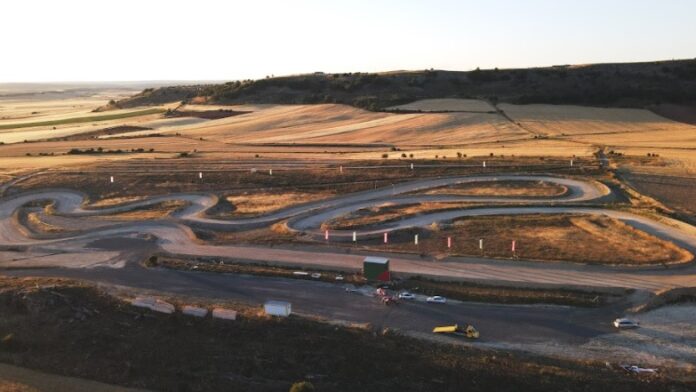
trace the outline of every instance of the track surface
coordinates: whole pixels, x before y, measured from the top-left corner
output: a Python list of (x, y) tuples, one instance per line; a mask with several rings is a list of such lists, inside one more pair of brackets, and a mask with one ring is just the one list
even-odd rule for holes
[[(696, 248), (696, 227), (664, 218), (660, 221), (622, 211), (601, 208), (598, 201), (610, 196), (610, 190), (598, 183), (547, 176), (496, 175), (425, 179), (300, 205), (255, 218), (228, 220), (207, 217), (204, 212), (218, 202), (216, 196), (203, 194), (173, 194), (107, 208), (94, 209), (84, 205), (85, 195), (72, 190), (46, 190), (0, 199), (0, 246), (19, 248), (25, 256), (20, 265), (29, 268), (52, 257), (61, 258), (60, 268), (22, 269), (6, 272), (15, 275), (39, 275), (74, 277), (107, 284), (213, 298), (230, 298), (258, 304), (269, 298), (289, 300), (298, 312), (354, 322), (367, 322), (419, 332), (428, 332), (436, 323), (471, 322), (484, 331), (484, 341), (509, 344), (551, 342), (581, 344), (591, 338), (611, 331), (609, 321), (623, 312), (628, 304), (615, 304), (608, 308), (582, 309), (559, 306), (512, 306), (452, 302), (444, 306), (428, 305), (420, 301), (387, 308), (369, 296), (346, 293), (340, 285), (317, 282), (143, 268), (137, 262), (154, 250), (184, 255), (206, 256), (356, 270), (360, 269), (363, 255), (347, 253), (344, 249), (318, 251), (229, 245), (209, 245), (196, 239), (191, 227), (221, 230), (238, 230), (266, 226), (288, 218), (288, 228), (313, 235), (321, 236), (320, 223), (342, 214), (388, 202), (405, 204), (420, 201), (472, 201), (494, 205), (484, 208), (455, 210), (419, 215), (357, 233), (360, 238), (410, 227), (423, 226), (464, 216), (542, 213), (578, 213), (607, 215), (662, 238), (673, 241), (693, 252)], [(413, 256), (391, 257), (393, 271), (423, 275), (435, 275), (483, 281), (500, 281), (571, 286), (622, 287), (650, 290), (696, 285), (696, 268), (689, 266), (666, 270), (619, 268), (560, 263), (545, 264), (523, 261), (506, 261), (477, 258), (451, 258), (436, 263)], [(417, 195), (412, 193), (442, 186), (481, 181), (540, 181), (559, 184), (568, 190), (558, 198), (473, 197), (439, 195)], [(36, 202), (53, 202), (54, 213), (69, 223), (70, 233), (56, 237), (34, 235), (18, 221), (17, 210)], [(167, 219), (111, 224), (100, 220), (100, 225), (85, 229), (92, 218), (151, 206), (167, 200), (185, 200), (188, 204)], [(96, 258), (106, 254), (104, 263), (95, 264), (115, 268), (85, 268), (84, 257)], [(352, 232), (335, 231), (330, 235), (338, 240), (352, 238)], [(156, 239), (145, 241), (144, 234)]]
[[(358, 239), (380, 235), (384, 232), (424, 226), (465, 216), (577, 213), (607, 215), (663, 239), (672, 241), (692, 252), (696, 251), (696, 227), (664, 217), (659, 221), (624, 211), (599, 208), (593, 202), (609, 195), (610, 190), (598, 183), (548, 176), (497, 175), (441, 178), (417, 180), (392, 186), (299, 205), (259, 217), (227, 220), (208, 217), (204, 212), (217, 203), (217, 196), (201, 194), (172, 194), (107, 208), (92, 209), (84, 205), (84, 194), (67, 190), (49, 190), (19, 195), (0, 201), (0, 245), (59, 251), (84, 247), (87, 242), (99, 239), (150, 234), (156, 237), (160, 248), (169, 253), (196, 256), (219, 256), (254, 261), (271, 261), (280, 263), (317, 265), (342, 269), (360, 269), (363, 256), (329, 251), (316, 252), (290, 249), (227, 245), (210, 245), (197, 240), (190, 227), (220, 230), (239, 230), (266, 226), (287, 218), (290, 229), (316, 236), (323, 236), (320, 226), (323, 222), (349, 212), (386, 203), (405, 204), (424, 201), (473, 202), (492, 204), (497, 207), (463, 209), (421, 214), (358, 232)], [(437, 263), (401, 256), (392, 259), (392, 270), (399, 272), (480, 280), (499, 280), (532, 283), (634, 288), (652, 290), (693, 285), (696, 281), (694, 268), (683, 268), (678, 271), (642, 270), (571, 264), (543, 264), (522, 261), (508, 262), (475, 258), (455, 258)], [(170, 200), (183, 200), (188, 204), (168, 219), (111, 224), (85, 230), (75, 230), (59, 238), (33, 236), (17, 221), (15, 211), (30, 203), (52, 201), (56, 215), (73, 219), (73, 227), (80, 227), (80, 220), (143, 208)], [(412, 193), (438, 187), (474, 182), (492, 182), (497, 181), (539, 181), (557, 184), (568, 189), (565, 194), (556, 198), (485, 197), (440, 195), (417, 195)], [(332, 240), (350, 240), (353, 232), (331, 231)]]

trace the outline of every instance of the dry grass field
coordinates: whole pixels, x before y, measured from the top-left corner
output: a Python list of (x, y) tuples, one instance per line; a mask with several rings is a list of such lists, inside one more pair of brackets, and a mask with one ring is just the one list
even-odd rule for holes
[[(592, 157), (596, 151), (595, 146), (565, 140), (537, 139), (526, 138), (515, 141), (506, 141), (468, 144), (458, 138), (453, 141), (463, 142), (455, 147), (426, 148), (406, 147), (398, 152), (387, 152), (388, 159), (397, 159), (406, 153), (409, 158), (412, 153), (415, 159), (457, 159), (458, 153), (462, 154), (468, 157), (480, 157), (484, 159), (490, 156), (511, 158), (518, 157), (542, 157), (563, 158), (582, 157), (587, 158)], [(383, 153), (375, 151), (346, 154), (346, 158), (353, 159), (379, 159)]]
[(279, 194), (266, 192), (246, 192), (243, 194), (226, 196), (226, 200), (234, 207), (231, 215), (237, 216), (250, 215), (258, 215), (268, 213), (295, 205), (312, 201), (324, 199), (334, 195), (334, 193), (326, 191), (320, 192), (294, 192), (290, 191)]
[[(407, 160), (395, 168), (393, 160), (357, 161), (311, 161), (306, 163), (293, 161), (211, 159), (194, 157), (190, 158), (157, 159), (157, 154), (132, 154), (143, 158), (137, 159), (108, 161), (106, 153), (102, 162), (86, 163), (44, 171), (16, 183), (12, 188), (12, 192), (46, 188), (59, 188), (78, 189), (87, 193), (93, 203), (102, 199), (156, 195), (174, 192), (223, 192), (227, 195), (239, 195), (243, 192), (265, 193), (310, 192), (326, 192), (337, 194), (388, 186), (394, 183), (426, 177), (465, 175), (487, 173), (506, 172), (529, 165), (547, 164), (533, 171), (544, 173), (558, 165), (565, 165), (564, 161), (529, 159), (507, 159), (495, 158), (491, 162), (502, 167), (482, 168), (477, 160), (462, 159), (457, 161), (461, 166), (439, 161), (423, 161), (423, 166), (410, 170)], [(585, 170), (564, 167), (552, 172), (574, 174), (589, 173)], [(62, 159), (83, 157), (81, 155), (26, 158), (31, 159), (50, 158), (58, 162)], [(110, 175), (114, 175), (114, 184), (109, 183)], [(265, 169), (273, 166), (273, 175)], [(198, 178), (199, 171), (203, 171), (203, 179)], [(341, 164), (345, 166), (343, 172), (338, 169)], [(114, 154), (115, 158), (129, 154)]]
[[(348, 144), (379, 144), (424, 145), (450, 144), (452, 140), (461, 140), (461, 143), (516, 139), (529, 135), (497, 114), (483, 113), (430, 113), (404, 114), (376, 113), (344, 105), (321, 104), (313, 105), (213, 106), (230, 110), (243, 111), (252, 110), (248, 114), (194, 124), (187, 128), (163, 129), (158, 131), (165, 134), (178, 133), (188, 137), (209, 139), (227, 143), (244, 143), (267, 144), (273, 143)], [(147, 130), (128, 134), (133, 136), (146, 134)]]
[[(414, 112), (400, 114), (369, 111), (341, 104), (289, 105), (260, 104), (242, 105), (218, 105), (186, 104), (179, 109), (187, 113), (233, 110), (244, 114), (221, 118), (176, 117), (170, 118), (144, 110), (160, 110), (177, 107), (177, 102), (147, 108), (141, 107), (94, 113), (93, 109), (114, 93), (108, 91), (101, 95), (63, 99), (0, 99), (0, 142), (0, 168), (6, 172), (20, 169), (35, 170), (54, 166), (113, 160), (168, 158), (184, 153), (211, 159), (260, 157), (274, 159), (383, 159), (385, 153), (389, 159), (453, 159), (459, 154), (470, 156), (489, 156), (592, 157), (600, 146), (634, 156), (656, 153), (663, 159), (662, 164), (644, 169), (657, 174), (696, 175), (696, 126), (673, 121), (641, 109), (596, 108), (566, 105), (498, 105), (512, 121), (498, 113), (485, 101), (469, 99), (426, 99), (395, 107)], [(128, 150), (141, 149), (150, 154), (93, 154), (53, 157), (74, 149)], [(52, 122), (56, 124), (17, 128), (12, 126)], [(85, 121), (105, 115), (117, 117), (98, 121)], [(85, 135), (79, 140), (60, 140), (74, 135)], [(124, 131), (111, 132), (102, 130), (122, 126)], [(48, 138), (55, 141), (21, 142)]]
[(696, 127), (666, 119), (647, 110), (635, 109), (605, 108), (587, 107), (567, 105), (552, 105), (538, 104), (522, 105), (500, 104), (499, 107), (516, 122), (536, 133), (542, 135), (552, 136), (600, 134), (614, 133), (655, 132), (667, 131), (676, 132), (695, 129)]
[(135, 89), (105, 89), (63, 90), (40, 92), (8, 89), (0, 98), (0, 142), (7, 144), (51, 138), (60, 138), (82, 133), (92, 132), (99, 129), (123, 125), (125, 122), (134, 124), (159, 118), (166, 109), (176, 107), (176, 103), (154, 107), (131, 108), (106, 112), (95, 112), (94, 110), (112, 99), (119, 99), (135, 93)]
[(563, 195), (567, 192), (567, 188), (557, 184), (538, 181), (510, 181), (502, 182), (473, 182), (451, 186), (431, 189), (421, 193), (430, 194), (437, 194), (471, 196), (514, 196), (537, 197), (555, 197)]
[[(595, 264), (620, 264), (633, 265), (688, 262), (693, 257), (690, 253), (672, 244), (633, 228), (617, 220), (605, 217), (573, 215), (522, 215), (514, 216), (471, 217), (458, 219), (451, 225), (436, 225), (427, 229), (409, 230), (392, 234), (390, 246), (382, 244), (381, 238), (362, 241), (368, 248), (391, 251), (395, 250), (423, 254), (481, 256), (505, 258), (518, 258), (545, 261), (566, 261)], [(447, 237), (452, 237), (453, 244), (451, 250), (446, 247)], [(511, 251), (511, 240), (516, 240), (516, 254)], [(419, 245), (413, 244), (413, 236), (419, 233)], [(479, 239), (484, 239), (484, 251), (479, 250)], [(351, 222), (346, 221), (341, 223), (348, 226)], [(370, 218), (361, 217), (364, 221)], [(391, 211), (396, 216), (402, 216)]]
[(623, 177), (630, 185), (641, 193), (654, 198), (660, 201), (668, 207), (692, 217), (692, 219), (696, 219), (696, 178), (677, 177), (646, 174), (630, 173), (623, 174)]
[(366, 208), (362, 208), (355, 211), (338, 217), (328, 221), (322, 225), (322, 229), (343, 230), (348, 230), (369, 228), (374, 225), (378, 226), (386, 222), (400, 219), (406, 216), (423, 213), (470, 207), (472, 203), (455, 203), (431, 202), (408, 204), (395, 204), (387, 202), (378, 206)]

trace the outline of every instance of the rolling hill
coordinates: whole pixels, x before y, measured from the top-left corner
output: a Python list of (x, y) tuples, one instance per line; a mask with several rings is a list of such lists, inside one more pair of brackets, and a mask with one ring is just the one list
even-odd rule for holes
[(541, 103), (595, 106), (644, 108), (668, 104), (696, 104), (696, 59), (653, 62), (556, 66), (543, 68), (474, 70), (465, 72), (436, 70), (387, 72), (383, 73), (317, 73), (213, 84), (165, 87), (145, 90), (138, 94), (115, 103), (113, 107), (123, 108), (179, 101), (226, 104), (297, 104), (340, 103), (375, 111), (418, 100), (433, 98), (474, 98), (517, 104)]

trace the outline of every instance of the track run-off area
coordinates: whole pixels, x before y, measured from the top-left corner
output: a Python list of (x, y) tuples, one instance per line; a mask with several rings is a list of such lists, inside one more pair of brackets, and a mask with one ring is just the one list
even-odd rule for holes
[[(154, 237), (159, 251), (175, 255), (213, 257), (350, 271), (361, 270), (363, 255), (350, 253), (338, 247), (305, 250), (293, 248), (227, 244), (210, 244), (197, 238), (193, 229), (233, 231), (266, 227), (283, 221), (289, 230), (319, 239), (326, 235), (321, 224), (345, 214), (385, 204), (400, 205), (428, 202), (463, 202), (476, 203), (476, 207), (421, 213), (359, 230), (330, 230), (331, 241), (352, 241), (354, 234), (358, 241), (405, 229), (423, 227), (464, 217), (477, 216), (543, 214), (576, 214), (608, 216), (664, 240), (670, 241), (692, 253), (696, 252), (696, 228), (686, 223), (662, 216), (639, 215), (625, 210), (604, 208), (604, 201), (612, 196), (612, 191), (600, 182), (547, 175), (513, 175), (497, 174), (419, 179), (390, 186), (330, 198), (294, 206), (256, 217), (222, 219), (205, 214), (219, 202), (215, 194), (184, 193), (163, 195), (105, 208), (93, 208), (86, 204), (86, 195), (76, 190), (52, 189), (32, 191), (0, 199), (0, 245), (42, 255), (42, 264), (52, 257), (63, 260), (55, 266), (63, 268), (93, 266), (123, 267), (127, 260), (117, 252), (111, 252), (111, 256), (97, 263), (89, 264), (76, 255), (74, 264), (65, 261), (65, 254), (89, 254), (93, 242), (113, 239)], [(696, 285), (696, 268), (689, 264), (671, 268), (657, 267), (627, 267), (490, 259), (479, 257), (454, 257), (433, 261), (407, 255), (390, 256), (393, 272), (415, 275), (453, 278), (463, 280), (513, 282), (531, 284), (598, 287), (619, 287), (655, 291), (663, 289)], [(558, 197), (506, 197), (417, 194), (431, 189), (470, 183), (491, 183), (516, 181), (548, 183), (563, 187), (566, 191)], [(50, 205), (51, 214), (63, 217), (67, 223), (60, 233), (33, 233), (18, 220), (18, 212), (23, 206)], [(91, 219), (146, 208), (167, 201), (186, 202), (184, 206), (165, 218), (94, 225), (81, 225)], [(31, 268), (33, 258), (27, 257), (25, 267)]]

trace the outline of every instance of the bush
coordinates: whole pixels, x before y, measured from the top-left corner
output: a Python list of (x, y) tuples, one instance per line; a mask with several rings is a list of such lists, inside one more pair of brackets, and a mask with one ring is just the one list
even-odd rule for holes
[(387, 157), (388, 159), (389, 155), (385, 153), (383, 155), (382, 153), (382, 158), (386, 159)]
[(305, 381), (301, 381), (303, 382), (297, 382), (292, 385), (289, 391), (290, 392), (312, 392), (316, 391), (312, 383)]

